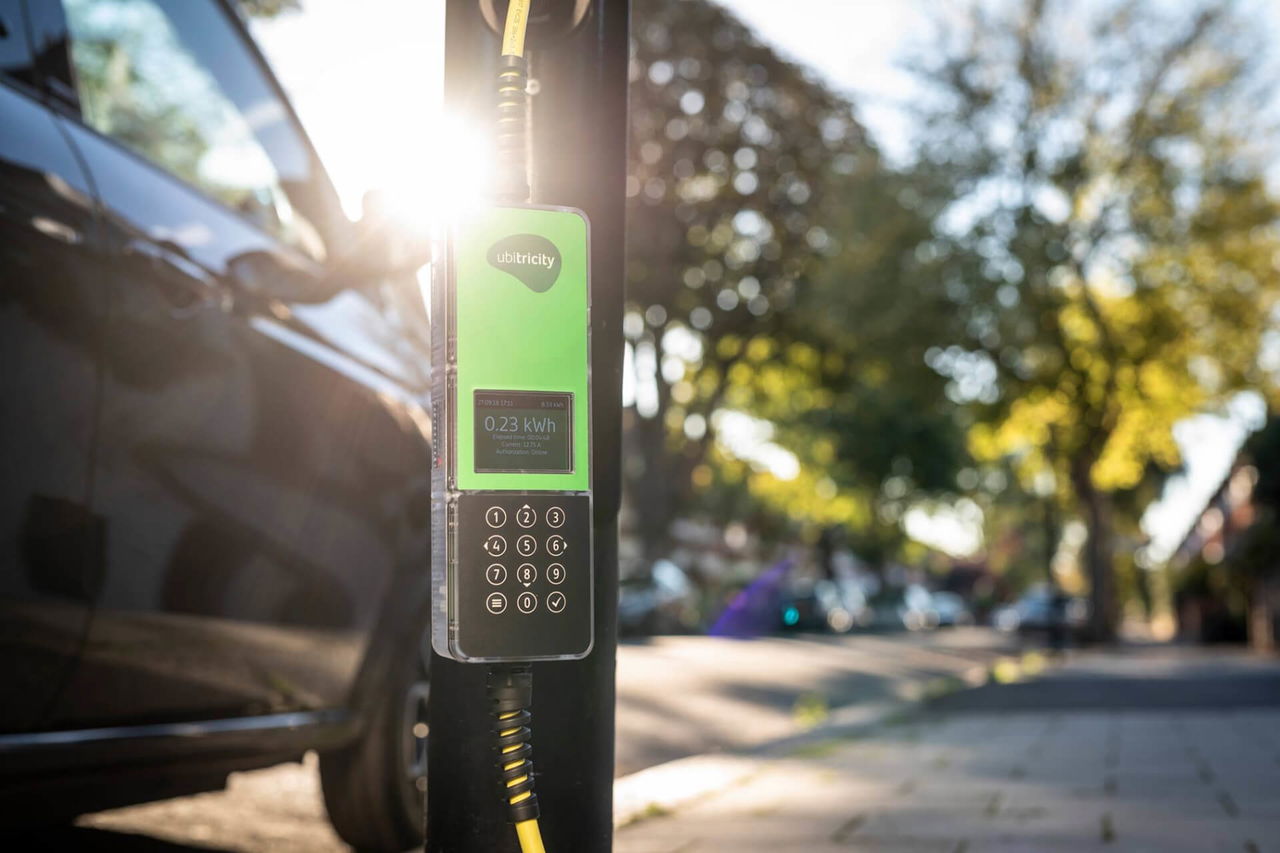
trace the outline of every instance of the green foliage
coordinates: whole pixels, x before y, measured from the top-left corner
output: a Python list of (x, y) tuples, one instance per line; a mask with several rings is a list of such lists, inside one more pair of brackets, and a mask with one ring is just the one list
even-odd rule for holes
[[(948, 412), (940, 407), (942, 381), (924, 365), (925, 269), (914, 250), (932, 226), (909, 177), (889, 170), (853, 115), (851, 104), (772, 52), (719, 6), (710, 3), (654, 0), (636, 5), (632, 101), (627, 335), (635, 349), (640, 401), (629, 422), (628, 484), (646, 543), (658, 547), (671, 518), (692, 508), (717, 514), (745, 508), (722, 493), (727, 486), (748, 491), (753, 506), (814, 524), (876, 525), (882, 483), (892, 476), (910, 487), (948, 488), (962, 447)], [(716, 411), (743, 410), (776, 425), (775, 439), (801, 457), (802, 472), (783, 481), (716, 450)]]
[(1264, 53), (1244, 22), (1218, 3), (1176, 12), (1149, 2), (1081, 4), (1027, 0), (1006, 6), (975, 5), (965, 25), (946, 34), (918, 68), (932, 95), (922, 110), (921, 165), (942, 180), (946, 206), (938, 220), (938, 252), (949, 258), (943, 277), (952, 327), (930, 357), (934, 368), (952, 379), (951, 396), (974, 411), (970, 448), (981, 460), (1011, 459), (1024, 484), (1051, 472), (1064, 508), (1078, 508), (1091, 529), (1087, 555), (1101, 619), (1115, 613), (1108, 596), (1115, 492), (1142, 488), (1150, 475), (1180, 464), (1171, 426), (1191, 413), (1214, 409), (1238, 391), (1268, 382), (1257, 361), (1261, 341), (1280, 301), (1280, 284), (1275, 273), (1278, 207), (1264, 183), (1266, 132), (1255, 109), (1265, 80), (1254, 61)]

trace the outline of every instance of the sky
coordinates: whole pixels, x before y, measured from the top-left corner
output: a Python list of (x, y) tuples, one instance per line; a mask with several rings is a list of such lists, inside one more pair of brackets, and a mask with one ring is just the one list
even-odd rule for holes
[[(305, 11), (254, 24), (254, 33), (285, 86), (336, 185), (349, 216), (358, 217), (362, 195), (371, 188), (388, 192), (406, 216), (428, 219), (437, 212), (422, 201), (474, 195), (474, 176), (483, 170), (478, 143), (467, 130), (443, 119), (441, 105), (443, 0), (361, 0), (359, 14), (352, 14), (351, 0), (301, 0)], [(929, 36), (929, 17), (949, 4), (916, 0), (718, 0), (786, 58), (808, 66), (855, 101), (858, 116), (892, 160), (905, 156), (910, 131), (897, 108), (912, 98), (913, 81), (895, 65), (902, 52)], [(1179, 425), (1174, 434), (1184, 454), (1186, 473), (1170, 480), (1162, 500), (1149, 509), (1142, 523), (1151, 539), (1150, 556), (1158, 563), (1169, 556), (1225, 475), (1247, 430), (1259, 426), (1259, 399), (1245, 395), (1226, 417), (1198, 416)], [(907, 532), (922, 542), (961, 556), (981, 548), (980, 520), (967, 502), (954, 508), (908, 513)], [(734, 452), (782, 475), (797, 469), (794, 456), (768, 441), (768, 428), (737, 420), (728, 439)], [(445, 171), (434, 167), (445, 162), (462, 165)], [(634, 400), (634, 385), (623, 392)]]

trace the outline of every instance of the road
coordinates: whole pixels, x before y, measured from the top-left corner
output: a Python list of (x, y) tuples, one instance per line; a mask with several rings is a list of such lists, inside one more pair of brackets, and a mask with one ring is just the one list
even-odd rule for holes
[[(740, 748), (793, 734), (818, 721), (831, 709), (855, 703), (914, 698), (939, 679), (958, 679), (1011, 650), (1005, 638), (980, 628), (912, 635), (798, 636), (743, 641), (703, 637), (660, 637), (623, 643), (618, 652), (617, 775), (689, 755)], [(324, 853), (346, 849), (325, 821), (314, 755), (304, 761), (231, 776), (225, 791), (114, 810), (84, 817), (76, 828), (40, 838), (23, 849), (164, 853), (199, 850), (221, 850)]]
[(987, 667), (998, 654), (1012, 650), (1007, 639), (984, 629), (964, 629), (921, 634), (779, 637), (747, 641), (702, 637), (659, 637), (643, 643), (626, 643), (619, 649), (616, 772), (621, 775), (684, 756), (744, 747), (793, 734), (834, 708), (861, 702), (915, 698), (931, 680), (960, 678), (976, 666)]

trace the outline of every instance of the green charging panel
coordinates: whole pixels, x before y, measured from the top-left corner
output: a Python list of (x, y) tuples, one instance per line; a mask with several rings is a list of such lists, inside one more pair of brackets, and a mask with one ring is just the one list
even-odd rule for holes
[(462, 661), (484, 662), (583, 658), (590, 651), (593, 628), (591, 551), (589, 229), (585, 215), (573, 209), (525, 206), (493, 208), (458, 223), (450, 234), (432, 283), (433, 367), (433, 645), (440, 654)]
[[(500, 208), (458, 230), (454, 249), (458, 286), (456, 294), (457, 412), (457, 485), (459, 489), (585, 491), (589, 488), (588, 393), (588, 224), (582, 214), (567, 210)], [(567, 395), (568, 408), (559, 408), (557, 400), (502, 400), (497, 392), (514, 390)], [(503, 402), (522, 412), (502, 420)], [(560, 451), (566, 439), (569, 453), (565, 461)], [(543, 418), (530, 418), (542, 405)], [(514, 436), (504, 443), (502, 433)]]

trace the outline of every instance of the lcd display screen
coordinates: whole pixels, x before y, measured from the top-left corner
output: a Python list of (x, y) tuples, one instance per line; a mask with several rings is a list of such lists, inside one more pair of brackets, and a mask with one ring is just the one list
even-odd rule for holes
[(573, 394), (554, 392), (476, 390), (474, 396), (474, 464), (476, 473), (573, 473), (572, 425)]

